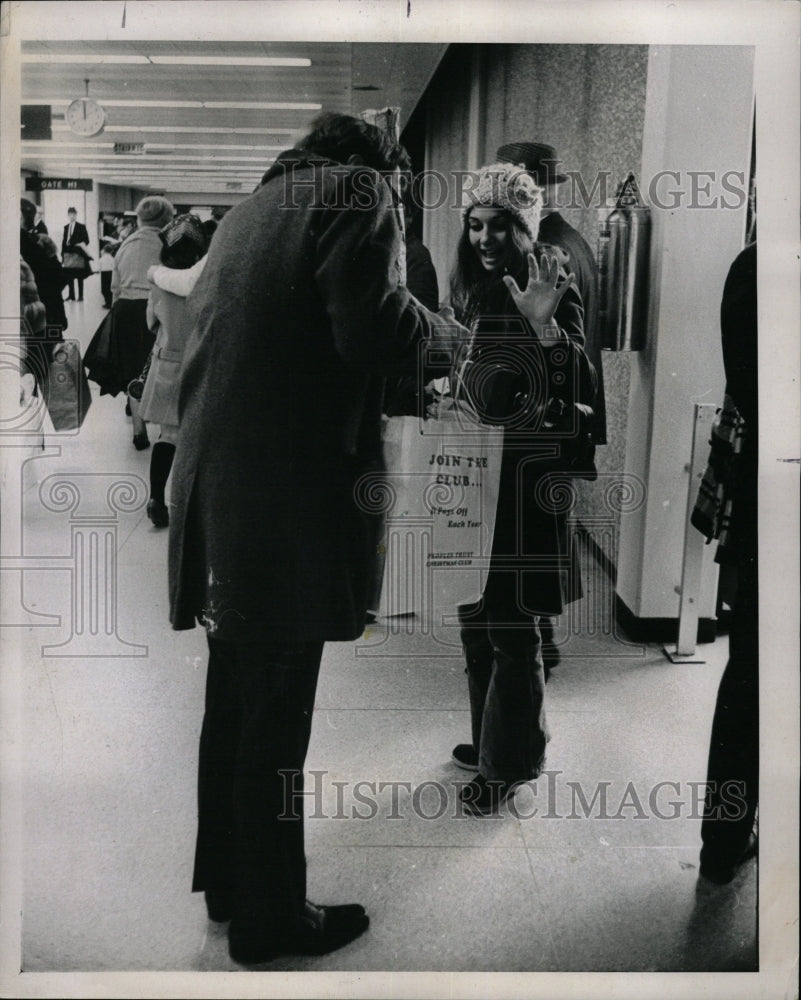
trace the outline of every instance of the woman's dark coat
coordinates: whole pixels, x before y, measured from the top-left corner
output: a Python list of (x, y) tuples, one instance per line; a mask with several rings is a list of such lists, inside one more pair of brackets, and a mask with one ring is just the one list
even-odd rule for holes
[(44, 304), (46, 309), (48, 327), (59, 327), (63, 330), (67, 330), (68, 322), (64, 306), (63, 291), (68, 278), (61, 264), (55, 256), (47, 256), (37, 275), (37, 283), (40, 298)]
[[(490, 573), (484, 598), (504, 605), (515, 599), (518, 610), (534, 614), (559, 615), (566, 604), (582, 596), (577, 552), (566, 520), (570, 507), (570, 475), (565, 469), (565, 460), (576, 443), (563, 431), (555, 435), (545, 430), (541, 420), (549, 399), (560, 399), (570, 410), (574, 403), (592, 406), (596, 387), (596, 374), (584, 351), (583, 315), (580, 297), (573, 287), (569, 288), (559, 303), (554, 319), (565, 335), (564, 341), (551, 349), (543, 349), (501, 282), (483, 306), (475, 329), (464, 383), (467, 395), (487, 421), (505, 425), (503, 457)], [(518, 283), (523, 288), (527, 278), (519, 278)]]
[(187, 301), (197, 321), (186, 350), (179, 397), (180, 430), (173, 473), (170, 536), (170, 617), (175, 629), (193, 628), (197, 619), (220, 639), (351, 640), (362, 633), (375, 553), (375, 516), (360, 509), (354, 494), (360, 476), (380, 463), (381, 376), (414, 371), (419, 340), (431, 333), (435, 318), (398, 285), (399, 230), (387, 185), (375, 172), (361, 168), (288, 162), (276, 166), (255, 194), (226, 214), (212, 242), (205, 270)]
[(593, 438), (597, 444), (607, 444), (606, 410), (602, 360), (602, 345), (599, 321), (599, 272), (592, 249), (577, 230), (570, 225), (558, 212), (551, 212), (541, 219), (538, 234), (538, 243), (561, 247), (569, 257), (565, 269), (574, 275), (576, 287), (581, 297), (583, 309), (584, 349), (596, 372), (597, 384), (592, 425)]

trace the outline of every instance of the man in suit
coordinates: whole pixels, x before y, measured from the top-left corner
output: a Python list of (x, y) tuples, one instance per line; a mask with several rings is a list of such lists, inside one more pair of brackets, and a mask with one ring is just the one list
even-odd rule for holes
[[(86, 226), (77, 221), (77, 210), (71, 206), (68, 210), (68, 224), (64, 227), (62, 243), (62, 257), (67, 250), (76, 252), (85, 258), (88, 264), (89, 257), (86, 249), (89, 244), (89, 238)], [(78, 301), (83, 301), (83, 283), (84, 279), (82, 274), (73, 274), (68, 278), (69, 291), (68, 300), (75, 301), (75, 291), (74, 284), (77, 277), (78, 284)], [(66, 273), (70, 274), (69, 268)]]

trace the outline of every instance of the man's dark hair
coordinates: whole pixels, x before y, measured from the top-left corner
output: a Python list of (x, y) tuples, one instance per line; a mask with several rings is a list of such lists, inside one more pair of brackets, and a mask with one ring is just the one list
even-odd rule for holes
[(25, 224), (25, 228), (32, 229), (34, 224), (36, 214), (38, 210), (36, 204), (25, 198), (21, 198), (21, 213)]
[(392, 170), (403, 161), (403, 148), (380, 129), (359, 118), (325, 111), (313, 120), (309, 134), (297, 144), (296, 150), (311, 156), (325, 157), (340, 163), (346, 163), (351, 156), (358, 155), (364, 164), (380, 172)]

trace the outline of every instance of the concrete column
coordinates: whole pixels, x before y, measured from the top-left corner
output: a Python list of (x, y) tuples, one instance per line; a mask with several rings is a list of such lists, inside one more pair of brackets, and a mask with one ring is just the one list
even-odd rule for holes
[[(727, 269), (743, 245), (753, 116), (753, 49), (735, 46), (653, 46), (649, 52), (641, 185), (653, 212), (648, 347), (632, 357), (625, 470), (641, 478), (648, 490), (645, 505), (622, 520), (616, 592), (628, 610), (639, 619), (675, 619), (678, 614), (681, 572), (694, 402), (720, 404), (725, 386), (720, 339), (719, 310)], [(705, 552), (700, 617), (714, 616), (714, 545)]]

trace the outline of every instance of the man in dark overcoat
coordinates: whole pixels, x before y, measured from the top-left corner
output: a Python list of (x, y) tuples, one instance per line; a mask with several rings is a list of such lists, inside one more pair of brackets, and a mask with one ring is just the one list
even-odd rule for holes
[(759, 615), (758, 570), (758, 346), (757, 243), (751, 243), (736, 257), (726, 277), (720, 311), (722, 348), (727, 391), (744, 422), (741, 450), (735, 459), (731, 520), (727, 548), (736, 570), (737, 580), (729, 638), (729, 658), (720, 683), (713, 720), (708, 762), (707, 791), (701, 834), (700, 876), (723, 885), (733, 880), (739, 867), (757, 854), (757, 837), (754, 829), (758, 803), (759, 765)]
[(210, 918), (230, 921), (229, 950), (235, 960), (251, 965), (281, 954), (324, 953), (347, 943), (365, 930), (369, 919), (360, 905), (318, 907), (307, 901), (301, 790), (319, 667), (325, 640), (350, 641), (362, 635), (375, 555), (375, 525), (359, 481), (380, 467), (380, 422), (384, 376), (413, 372), (423, 339), (434, 336), (448, 349), (463, 330), (428, 311), (399, 283), (400, 230), (388, 183), (375, 171), (392, 169), (399, 148), (373, 126), (345, 115), (326, 115), (296, 150), (281, 155), (255, 193), (226, 214), (215, 234), (204, 271), (187, 302), (197, 321), (186, 351), (179, 398), (180, 428), (174, 467), (170, 520), (170, 603), (173, 628), (206, 627), (210, 653), (199, 765), (199, 818), (193, 890), (204, 891)]

